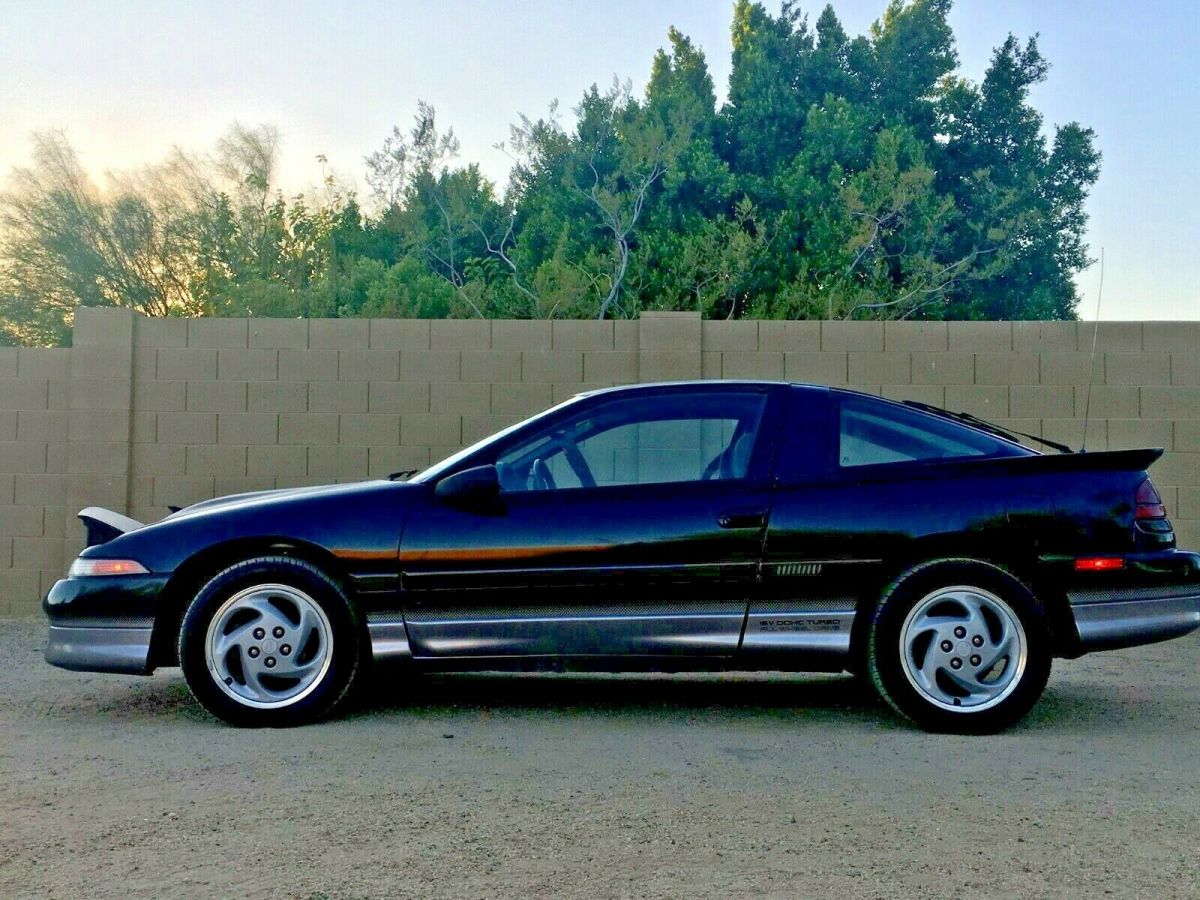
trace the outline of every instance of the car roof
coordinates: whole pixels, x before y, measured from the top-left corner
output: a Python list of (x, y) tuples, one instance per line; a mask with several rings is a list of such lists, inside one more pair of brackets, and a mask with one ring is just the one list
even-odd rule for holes
[(578, 393), (577, 397), (591, 397), (614, 393), (648, 391), (675, 388), (716, 388), (729, 386), (758, 387), (794, 386), (815, 389), (828, 390), (828, 386), (776, 380), (734, 379), (693, 379), (691, 380), (664, 381), (617, 385), (599, 388)]

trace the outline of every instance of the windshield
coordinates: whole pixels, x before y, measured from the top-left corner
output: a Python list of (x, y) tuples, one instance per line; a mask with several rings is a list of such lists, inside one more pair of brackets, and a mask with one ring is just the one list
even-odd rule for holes
[(559, 412), (580, 400), (580, 395), (569, 399), (529, 418), (514, 424), (475, 443), (430, 466), (409, 479), (409, 483), (424, 483), (435, 479), (456, 466), (463, 460), (492, 444), (506, 438), (518, 430)]

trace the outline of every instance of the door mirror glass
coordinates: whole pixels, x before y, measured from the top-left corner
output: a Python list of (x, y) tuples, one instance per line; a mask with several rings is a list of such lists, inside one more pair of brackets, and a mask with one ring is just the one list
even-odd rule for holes
[(499, 493), (500, 485), (496, 467), (492, 465), (485, 465), (464, 470), (446, 477), (438, 482), (435, 488), (435, 497), (449, 505), (461, 507), (483, 506), (496, 498)]

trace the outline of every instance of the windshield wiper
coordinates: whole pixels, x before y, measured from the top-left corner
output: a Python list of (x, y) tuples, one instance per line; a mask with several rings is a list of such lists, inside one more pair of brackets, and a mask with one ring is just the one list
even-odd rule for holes
[(391, 473), (387, 475), (387, 479), (393, 481), (399, 481), (406, 480), (417, 473), (420, 469), (411, 469), (407, 470), (403, 470)]
[(918, 401), (906, 400), (904, 404), (942, 417), (968, 424), (978, 429), (1017, 443), (1022, 443), (1018, 438), (1022, 437), (1036, 442), (1065, 454), (1071, 454), (1075, 452), (1067, 445), (1032, 434), (1003, 428), (993, 423), (966, 412), (952, 412), (936, 406)]

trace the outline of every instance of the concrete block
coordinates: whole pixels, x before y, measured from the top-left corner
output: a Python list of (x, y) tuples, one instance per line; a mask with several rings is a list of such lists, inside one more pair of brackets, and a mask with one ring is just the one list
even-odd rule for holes
[(30, 380), (64, 381), (71, 376), (70, 363), (72, 350), (68, 348), (54, 348), (50, 349), (21, 347), (17, 349), (18, 366), (16, 375), (23, 379)]
[(723, 361), (722, 358), (723, 354), (719, 351), (702, 351), (700, 355), (701, 359), (701, 378), (706, 379), (718, 379), (722, 378)]
[(187, 337), (188, 347), (195, 347), (219, 349), (230, 348), (248, 348), (248, 320), (244, 319), (221, 318), (209, 317), (210, 318), (189, 319)]
[(1172, 521), (1177, 539), (1177, 545), (1181, 548), (1194, 550), (1200, 547), (1200, 519), (1182, 519)]
[(223, 413), (218, 415), (217, 443), (235, 445), (275, 444), (278, 439), (278, 415), (274, 413)]
[(1153, 420), (1133, 418), (1108, 418), (1108, 436), (1110, 449), (1135, 449), (1145, 447), (1160, 447), (1171, 450), (1173, 444), (1173, 423), (1168, 420)]
[(132, 401), (132, 379), (96, 378), (73, 378), (70, 383), (70, 393), (68, 405), (70, 409), (130, 409)]
[(511, 415), (488, 415), (484, 416), (463, 416), (461, 444), (467, 446), (488, 437), (520, 420), (521, 416)]
[[(614, 349), (618, 351), (637, 351), (640, 347), (640, 326), (638, 320), (614, 320)], [(496, 346), (495, 329), (497, 323), (493, 322), (493, 346)]]
[(823, 321), (821, 325), (821, 351), (855, 351), (860, 353), (875, 352), (882, 352), (884, 347), (883, 323), (875, 321), (854, 322), (849, 321)]
[(553, 350), (582, 351), (595, 351), (610, 350), (614, 349), (615, 323), (611, 320), (604, 321), (592, 320), (557, 320), (552, 322), (552, 346)]
[(482, 351), (465, 350), (461, 354), (461, 379), (465, 382), (517, 382), (521, 380), (521, 353), (515, 350), (501, 351), (492, 350)]
[(1188, 353), (1173, 353), (1169, 355), (1170, 365), (1170, 383), (1179, 386), (1189, 386), (1200, 385), (1200, 350)]
[(322, 444), (337, 444), (339, 435), (339, 418), (337, 414), (329, 413), (284, 413), (279, 415), (279, 443), (307, 445)]
[[(532, 351), (522, 353), (522, 380), (530, 382), (567, 382), (583, 380), (583, 353), (575, 351), (556, 351), (542, 352)], [(437, 409), (436, 404), (431, 407)]]
[(277, 349), (303, 349), (308, 347), (309, 319), (256, 318), (248, 320), (248, 343), (250, 348)]
[(944, 407), (945, 399), (945, 390), (943, 386), (926, 384), (920, 385), (900, 384), (902, 385), (881, 385), (880, 395), (887, 399), (902, 401), (909, 400)]
[(382, 446), (384, 447), (369, 447), (368, 452), (368, 476), (374, 478), (382, 478), (394, 472), (426, 468), (430, 462), (429, 448), (422, 447)]
[(21, 474), (8, 477), (8, 483), (11, 487), (11, 492), (0, 491), (0, 507), (13, 502), (17, 505), (59, 507), (66, 503), (67, 484), (68, 476), (59, 474)]
[(633, 351), (586, 351), (583, 356), (583, 379), (591, 382), (632, 383), (638, 381), (639, 354)]
[(253, 413), (303, 412), (307, 410), (309, 384), (302, 382), (250, 382), (248, 386), (248, 410)]
[(497, 383), (491, 385), (491, 397), (490, 412), (499, 415), (515, 415), (526, 417), (549, 407), (552, 403), (552, 385), (547, 383)]
[(1077, 350), (1091, 354), (1094, 341), (1097, 354), (1109, 352), (1128, 353), (1135, 353), (1143, 350), (1142, 333), (1142, 322), (1100, 322), (1097, 330), (1095, 322), (1080, 321), (1076, 323), (1077, 333)]
[[(68, 425), (71, 413), (63, 410), (21, 410), (10, 414), (16, 417), (16, 435), (8, 439), (26, 442), (65, 442), (68, 437)], [(80, 432), (80, 437), (86, 437), (86, 433)]]
[(884, 326), (884, 351), (914, 351), (943, 352), (949, 350), (948, 323), (938, 321), (920, 322), (910, 321), (885, 321)]
[(544, 320), (492, 320), (491, 347), (493, 351), (543, 351), (550, 350), (552, 346), (552, 337), (551, 322)]
[(47, 461), (46, 469), (47, 473), (66, 473), (66, 442), (60, 443), (50, 443), (46, 445)]
[(639, 348), (643, 351), (666, 351), (670, 352), (691, 351), (698, 353), (702, 348), (702, 323), (699, 313), (681, 312), (643, 312), (639, 320)]
[(219, 497), (242, 493), (269, 490), (277, 487), (276, 480), (272, 475), (248, 476), (216, 476), (214, 488), (215, 495)]
[(702, 347), (705, 352), (728, 351), (754, 352), (759, 350), (759, 322), (755, 320), (703, 320), (702, 325)]
[(487, 350), (491, 348), (491, 321), (486, 319), (441, 319), (430, 321), (430, 348), (434, 350)]
[(127, 379), (131, 377), (132, 355), (132, 347), (117, 348), (100, 345), (86, 345), (73, 348), (71, 358), (71, 376), (75, 378), (98, 378)]
[(612, 386), (607, 383), (579, 382), (570, 382), (566, 383), (551, 383), (552, 397), (552, 403), (557, 404), (587, 392), (603, 389)]
[(42, 537), (44, 533), (44, 507), (40, 505), (22, 506), (11, 505), (0, 508), (0, 537)]
[(821, 350), (821, 323), (816, 321), (762, 320), (759, 324), (759, 349), (769, 351), (783, 351), (789, 353), (815, 352)]
[[(1043, 418), (1041, 431), (1042, 437), (1062, 443), (1077, 450), (1082, 446), (1084, 435), (1084, 420), (1080, 418)], [(1088, 426), (1087, 446), (1093, 450), (1103, 450), (1106, 446), (1105, 423), (1101, 420), (1090, 420)]]
[(367, 409), (368, 385), (364, 382), (314, 382), (309, 385), (308, 402), (309, 412), (356, 413), (365, 413)]
[[(83, 440), (88, 441), (127, 443), (130, 439), (132, 415), (130, 409), (116, 410), (73, 410), (68, 415), (68, 434), (71, 441)], [(66, 440), (65, 436), (51, 437), (50, 440)]]
[(400, 420), (400, 443), (406, 446), (419, 446), (442, 445), (457, 446), (463, 444), (462, 431), (462, 417), (458, 415), (449, 415), (433, 413), (412, 413), (406, 415), (402, 414)]
[(1040, 353), (1040, 380), (1042, 384), (1083, 386), (1090, 382), (1097, 383), (1104, 381), (1104, 364), (1102, 359), (1097, 358), (1094, 368), (1089, 353), (1063, 352)]
[[(702, 375), (701, 355), (698, 350), (669, 351), (665, 350), (648, 351), (643, 349), (639, 359), (639, 380), (644, 383), (666, 381), (696, 379)], [(529, 368), (527, 359), (525, 380), (541, 380), (529, 378)], [(568, 380), (555, 378), (550, 380)]]
[(753, 379), (782, 380), (784, 376), (784, 360), (785, 354), (781, 351), (758, 351), (750, 352), (728, 351), (722, 353), (722, 377), (729, 379)]
[(1009, 395), (1008, 388), (1002, 385), (946, 385), (945, 390), (945, 409), (957, 412), (966, 412), (993, 421), (998, 418), (1006, 418), (1009, 414)]
[(0, 379), (0, 409), (9, 410), (31, 410), (46, 409), (48, 405), (48, 382), (39, 380), (35, 381), (30, 381), (14, 378)]
[(148, 317), (138, 316), (135, 320), (133, 334), (135, 346), (147, 348), (187, 347), (188, 320), (182, 318), (172, 317)]
[(339, 440), (342, 445), (398, 445), (400, 440), (400, 417), (395, 414), (350, 414), (340, 416), (340, 427)]
[(204, 500), (211, 499), (214, 495), (214, 476), (155, 476), (153, 493), (154, 505), (162, 507), (171, 506), (186, 506)]
[(185, 381), (136, 381), (133, 386), (133, 405), (136, 410), (149, 412), (168, 411), (183, 411), (186, 407), (186, 391), (187, 385)]
[(1147, 386), (1141, 388), (1141, 418), (1200, 419), (1200, 386)]
[(1200, 419), (1195, 420), (1181, 420), (1173, 423), (1174, 438), (1172, 443), (1173, 449), (1181, 451), (1195, 451), (1200, 452)]
[(1165, 385), (1171, 383), (1172, 368), (1170, 355), (1155, 353), (1118, 353), (1110, 352), (1103, 355), (1103, 379), (1106, 384), (1129, 385)]
[[(1200, 520), (1200, 486), (1179, 487), (1176, 509), (1168, 509), (1168, 514), (1183, 519)], [(1200, 545), (1190, 544), (1187, 549), (1194, 549)]]
[(138, 347), (133, 350), (132, 363), (132, 377), (137, 380), (151, 380), (157, 378), (157, 359), (158, 349), (149, 347)]
[(1142, 324), (1143, 332), (1143, 350), (1152, 351), (1185, 354), (1200, 354), (1200, 321), (1189, 321), (1187, 322), (1146, 322)]
[(431, 386), (430, 408), (438, 413), (463, 415), (484, 414), (490, 412), (490, 385), (482, 383), (460, 382), (433, 382)]
[(302, 445), (261, 445), (247, 447), (247, 477), (262, 479), (275, 478), (280, 485), (290, 483), (307, 475), (307, 448)]
[(247, 384), (240, 382), (216, 382), (196, 381), (187, 383), (187, 391), (186, 410), (197, 412), (244, 412), (247, 407)]
[(41, 570), (30, 568), (0, 569), (0, 599), (3, 603), (4, 615), (24, 616), (37, 614), (41, 596)]
[(192, 476), (235, 476), (247, 474), (247, 446), (206, 445), (189, 445), (186, 449), (185, 474)]
[(953, 384), (974, 384), (974, 355), (970, 353), (951, 352), (939, 353), (919, 351), (911, 353), (911, 379), (914, 384), (946, 385)]
[(38, 569), (63, 569), (63, 551), (61, 539), (17, 536), (12, 539), (12, 549), (14, 558), (20, 562), (22, 567)]
[(396, 381), (399, 376), (399, 352), (395, 350), (339, 350), (339, 365), (338, 376), (341, 381), (365, 382), (372, 381)]
[(850, 383), (873, 384), (888, 384), (897, 385), (911, 382), (911, 354), (907, 352), (850, 352), (848, 356), (849, 370), (849, 379)]
[(68, 379), (61, 381), (49, 381), (47, 384), (47, 406), (51, 409), (68, 409), (70, 406), (70, 389), (71, 381)]
[(219, 380), (250, 381), (271, 381), (278, 378), (278, 351), (273, 349), (218, 350), (217, 376)]
[(75, 309), (72, 337), (72, 348), (90, 345), (99, 345), (131, 347), (133, 343), (133, 332), (135, 316), (130, 310), (124, 309), (80, 306)]
[(1009, 392), (1010, 415), (1015, 418), (1070, 418), (1076, 415), (1075, 398), (1075, 389), (1071, 386), (1045, 385), (1011, 385)]
[(1166, 487), (1174, 486), (1185, 487), (1200, 485), (1200, 452), (1189, 452), (1169, 451), (1150, 470), (1156, 484)]
[(309, 325), (309, 345), (310, 349), (333, 350), (368, 349), (370, 341), (370, 320), (358, 318), (345, 319), (311, 319)]
[(1140, 412), (1139, 393), (1138, 387), (1123, 385), (1097, 385), (1076, 388), (1076, 416), (1087, 415), (1091, 418), (1137, 418)]
[(155, 379), (165, 382), (215, 382), (217, 375), (217, 350), (200, 349), (184, 347), (157, 350), (158, 361), (155, 370)]
[(461, 355), (459, 351), (447, 350), (402, 350), (400, 357), (400, 381), (427, 382), (436, 380), (442, 382), (459, 380), (461, 376)]
[(38, 442), (24, 441), (13, 441), (11, 442), (0, 442), (0, 473), (9, 474), (38, 474), (47, 472), (47, 444)]
[(278, 369), (278, 378), (282, 381), (301, 382), (334, 381), (338, 380), (339, 366), (338, 351), (333, 349), (289, 350), (279, 350)]
[(369, 349), (400, 350), (429, 349), (431, 345), (430, 340), (431, 328), (429, 320), (403, 319), (369, 319)]
[[(131, 448), (131, 470), (135, 475), (135, 481), (152, 476), (165, 475), (186, 475), (186, 446), (181, 444), (134, 443)], [(153, 496), (151, 492), (148, 502), (153, 504)]]
[(948, 350), (956, 352), (994, 353), (1007, 353), (1013, 350), (1013, 330), (1011, 322), (974, 321), (948, 321)]
[(17, 440), (18, 432), (18, 411), (14, 410), (0, 410), (0, 441), (13, 441)]
[(1013, 341), (1013, 349), (1019, 352), (1036, 352), (1040, 353), (1073, 352), (1077, 351), (1076, 322), (1070, 321), (1020, 321), (1012, 323)]
[(308, 447), (308, 476), (334, 479), (365, 479), (368, 474), (368, 448), (364, 446), (354, 446), (338, 445), (340, 446)]
[(371, 382), (368, 389), (368, 408), (371, 413), (397, 413), (428, 412), (430, 408), (430, 385), (426, 382)]
[(67, 470), (70, 474), (123, 476), (128, 473), (129, 457), (129, 445), (125, 442), (112, 442), (72, 441), (67, 447)]

